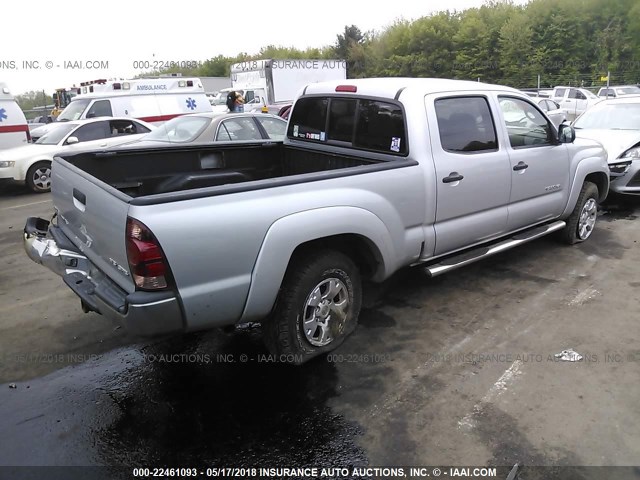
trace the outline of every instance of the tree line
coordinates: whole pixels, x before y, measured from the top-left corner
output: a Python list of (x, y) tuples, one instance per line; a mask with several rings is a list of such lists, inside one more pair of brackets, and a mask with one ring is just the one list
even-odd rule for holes
[(347, 60), (349, 78), (385, 76), (435, 77), (479, 80), (485, 82), (505, 84), (520, 88), (537, 86), (539, 77), (540, 85), (546, 87), (561, 84), (588, 86), (603, 85), (608, 71), (612, 84), (640, 83), (640, 2), (633, 0), (532, 0), (525, 5), (515, 5), (509, 0), (487, 0), (483, 6), (462, 11), (443, 11), (411, 21), (399, 20), (382, 31), (363, 32), (355, 25), (347, 26), (337, 37), (335, 44), (316, 48), (301, 49), (270, 45), (253, 54), (243, 53), (230, 57), (220, 55), (205, 62), (201, 67), (190, 70), (168, 70), (155, 73), (173, 73), (179, 71), (184, 75), (203, 76), (229, 76), (229, 65), (238, 62), (269, 58), (280, 59), (316, 59), (339, 58)]

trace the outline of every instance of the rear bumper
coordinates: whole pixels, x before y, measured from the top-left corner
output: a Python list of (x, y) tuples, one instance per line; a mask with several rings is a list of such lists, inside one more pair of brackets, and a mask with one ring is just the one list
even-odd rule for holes
[(63, 278), (65, 284), (80, 297), (84, 312), (94, 311), (111, 319), (126, 328), (128, 332), (135, 335), (150, 336), (184, 331), (183, 315), (178, 298), (173, 291), (151, 292), (137, 292), (129, 293), (123, 290), (95, 267), (72, 243), (59, 228), (40, 218), (29, 217), (24, 228), (23, 242), (26, 253), (33, 261), (46, 267)]

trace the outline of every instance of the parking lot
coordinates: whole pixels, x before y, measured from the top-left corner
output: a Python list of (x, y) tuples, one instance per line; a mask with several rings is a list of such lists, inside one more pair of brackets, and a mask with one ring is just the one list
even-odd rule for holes
[[(16, 186), (0, 190), (0, 247), (4, 265), (0, 272), (0, 429), (3, 433), (0, 465), (187, 465), (193, 463), (226, 466), (266, 465), (315, 466), (360, 465), (635, 465), (640, 457), (640, 418), (639, 395), (640, 353), (636, 338), (640, 279), (640, 234), (637, 205), (607, 205), (590, 241), (570, 248), (549, 237), (432, 280), (418, 270), (400, 272), (382, 286), (368, 288), (358, 330), (333, 354), (296, 368), (272, 361), (261, 343), (258, 326), (248, 325), (231, 332), (209, 332), (165, 340), (137, 340), (97, 314), (82, 314), (78, 299), (54, 274), (30, 261), (22, 250), (21, 233), (26, 217), (52, 215), (51, 194), (31, 195)], [(559, 361), (554, 355), (570, 347), (584, 357), (580, 362)]]

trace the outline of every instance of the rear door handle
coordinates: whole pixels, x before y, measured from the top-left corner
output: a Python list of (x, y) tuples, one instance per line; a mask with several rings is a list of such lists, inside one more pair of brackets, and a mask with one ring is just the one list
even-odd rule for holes
[(521, 161), (518, 164), (513, 167), (513, 170), (516, 171), (524, 170), (528, 168), (529, 166), (529, 165)]
[(442, 179), (443, 184), (444, 183), (451, 183), (460, 181), (465, 177), (457, 172), (451, 172), (448, 176)]
[(82, 212), (84, 212), (86, 208), (86, 195), (80, 191), (75, 188), (73, 188), (73, 202), (75, 207)]

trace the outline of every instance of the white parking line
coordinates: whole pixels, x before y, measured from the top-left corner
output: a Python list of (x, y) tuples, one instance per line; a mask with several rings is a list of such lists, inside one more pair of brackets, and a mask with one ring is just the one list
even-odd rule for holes
[(51, 200), (44, 200), (46, 201), (33, 202), (25, 204), (13, 206), (5, 207), (1, 208), (0, 210), (4, 210), (20, 208), (28, 206), (36, 205), (38, 204), (51, 203)]
[(516, 360), (500, 377), (482, 398), (480, 402), (474, 405), (472, 411), (463, 417), (458, 423), (459, 427), (465, 429), (470, 430), (476, 426), (475, 416), (481, 412), (483, 406), (494, 401), (499, 396), (507, 390), (508, 385), (512, 383), (516, 376), (520, 375), (522, 373), (520, 369), (523, 364), (522, 360)]

